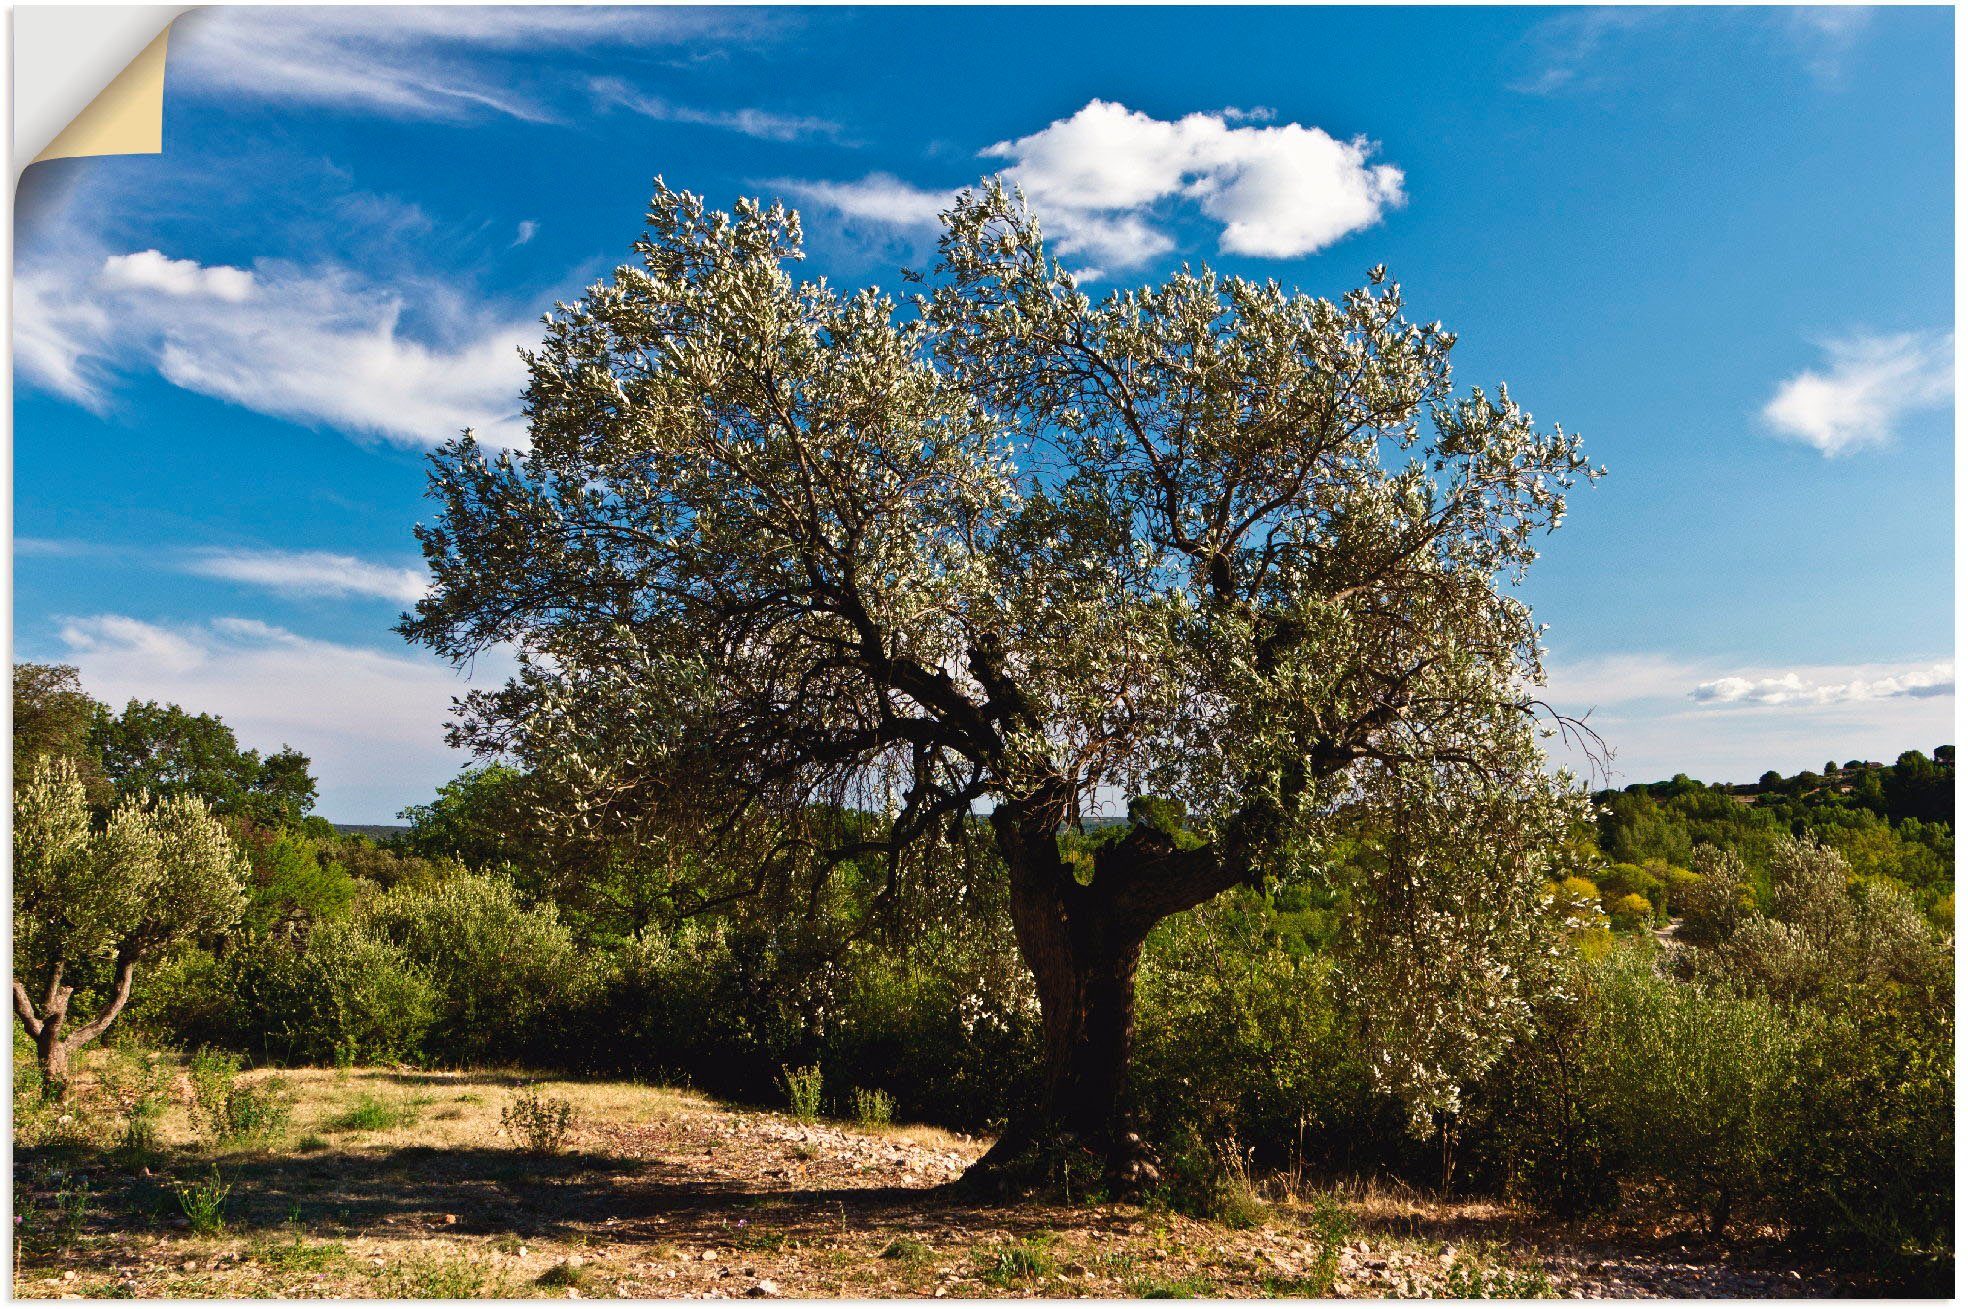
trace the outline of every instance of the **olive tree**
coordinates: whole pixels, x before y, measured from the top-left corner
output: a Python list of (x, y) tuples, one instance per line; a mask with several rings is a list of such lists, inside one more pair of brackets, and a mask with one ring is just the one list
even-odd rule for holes
[[(701, 907), (877, 859), (880, 907), (987, 813), (1021, 950), (1043, 1009), (1045, 1095), (999, 1142), (991, 1165), (1068, 1136), (1106, 1154), (1123, 1178), (1147, 1176), (1124, 1115), (1137, 962), (1151, 927), (1232, 887), (1315, 861), (1335, 828), (1467, 795), (1555, 798), (1542, 763), (1539, 630), (1512, 588), (1588, 466), (1575, 436), (1537, 428), (1504, 391), (1452, 393), (1449, 331), (1411, 322), (1381, 272), (1336, 303), (1201, 269), (1094, 301), (1053, 257), (1022, 198), (993, 182), (959, 196), (945, 218), (938, 263), (907, 302), (792, 276), (803, 245), (797, 214), (747, 201), (724, 214), (659, 182), (635, 262), (548, 316), (544, 344), (528, 357), (529, 449), (489, 454), (466, 433), (433, 456), (439, 519), (419, 532), (434, 584), (401, 630), (458, 662), (503, 642), (519, 652), (520, 672), (503, 688), (467, 698), (455, 740), (531, 768), (570, 831), (695, 830), (749, 845), (677, 902)], [(1131, 826), (1077, 874), (1059, 834), (1102, 808), (1129, 813)], [(1389, 877), (1428, 876), (1426, 862), (1400, 859)], [(1398, 918), (1400, 897), (1367, 897)]]
[[(35, 1044), (46, 1087), (55, 1096), (64, 1093), (70, 1057), (113, 1025), (129, 998), (137, 967), (177, 941), (223, 929), (237, 920), (243, 908), (245, 861), (200, 799), (178, 796), (153, 803), (141, 795), (123, 800), (100, 825), (93, 821), (82, 781), (73, 762), (42, 757), (16, 786), (14, 813), (14, 1009)], [(93, 1017), (72, 1009), (79, 988), (94, 999)]]

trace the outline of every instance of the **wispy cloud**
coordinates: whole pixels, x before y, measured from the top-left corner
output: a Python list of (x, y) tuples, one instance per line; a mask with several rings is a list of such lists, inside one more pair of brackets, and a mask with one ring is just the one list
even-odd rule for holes
[[(1653, 780), (1684, 772), (1707, 781), (1748, 781), (1772, 767), (1786, 773), (1821, 764), (1826, 757), (1891, 759), (1907, 748), (1928, 749), (1953, 737), (1953, 660), (1934, 658), (1872, 663), (1759, 666), (1656, 652), (1630, 652), (1581, 658), (1553, 657), (1543, 698), (1562, 713), (1585, 715), (1614, 753), (1613, 762), (1619, 783)], [(1581, 765), (1584, 760), (1555, 740), (1546, 744), (1559, 757)]]
[(1806, 5), (1727, 10), (1715, 7), (1609, 5), (1556, 9), (1526, 32), (1508, 89), (1527, 95), (1548, 96), (1603, 90), (1634, 77), (1640, 37), (1659, 44), (1698, 41), (1711, 46), (1723, 34), (1736, 34), (1757, 58), (1789, 57), (1820, 87), (1836, 86), (1853, 47), (1873, 19), (1873, 8), (1859, 5)]
[[(293, 421), (409, 445), (433, 445), (470, 426), (491, 444), (514, 445), (525, 439), (518, 412), (525, 371), (516, 348), (539, 337), (534, 325), (492, 319), (437, 281), (411, 286), (380, 286), (345, 268), (260, 260), (252, 271), (207, 267), (152, 250), (131, 256), (61, 257), (22, 270), (16, 302), (17, 359), (26, 379), (100, 411), (107, 407), (119, 376), (149, 367), (179, 387)], [(402, 322), (413, 295), (427, 330), (413, 335)]]
[(1559, 12), (1535, 24), (1526, 37), (1526, 54), (1523, 67), (1508, 85), (1511, 90), (1530, 95), (1546, 96), (1600, 85), (1607, 79), (1610, 50), (1616, 40), (1661, 18), (1662, 10), (1624, 6), (1608, 5)]
[(620, 78), (596, 78), (589, 84), (600, 106), (625, 109), (656, 121), (677, 123), (726, 130), (759, 139), (785, 142), (808, 138), (840, 139), (842, 125), (819, 117), (784, 114), (751, 107), (713, 110), (683, 105), (639, 90)]
[(1946, 404), (1953, 395), (1953, 336), (1902, 334), (1890, 336), (1858, 336), (1824, 345), (1827, 364), (1823, 370), (1804, 370), (1783, 382), (1761, 413), (1775, 434), (1814, 446), (1829, 457), (1891, 442), (1901, 415)]
[(709, 42), (745, 41), (769, 29), (778, 20), (763, 11), (689, 6), (403, 6), (339, 7), (214, 6), (181, 18), (172, 45), (173, 90), (189, 94), (236, 96), (413, 119), (462, 120), (495, 115), (540, 122), (561, 118), (560, 84), (540, 73), (539, 58), (545, 52), (571, 53), (656, 47), (700, 47)]
[(800, 202), (821, 206), (849, 220), (871, 222), (881, 226), (928, 231), (935, 229), (939, 213), (950, 206), (956, 192), (922, 189), (885, 173), (875, 173), (858, 180), (843, 182), (786, 178), (763, 181), (762, 186)]
[(517, 224), (514, 240), (510, 243), (515, 247), (527, 244), (537, 235), (539, 228), (538, 222), (531, 220), (523, 220)]
[[(114, 705), (131, 698), (171, 701), (221, 716), (247, 744), (266, 749), (289, 743), (312, 757), (322, 788), (324, 815), (345, 821), (388, 821), (405, 797), (428, 792), (455, 773), (464, 759), (443, 744), (442, 730), (453, 697), (468, 688), (465, 679), (435, 659), (314, 639), (252, 618), (222, 617), (201, 623), (159, 624), (114, 613), (62, 621), (56, 658), (77, 666), (90, 693)], [(511, 661), (496, 653), (477, 667), (478, 681), (496, 681), (509, 671)]]
[(1874, 8), (1862, 5), (1815, 4), (1780, 7), (1774, 11), (1783, 25), (1786, 36), (1812, 78), (1822, 86), (1834, 86), (1842, 81), (1846, 62), (1860, 35), (1872, 24)]
[[(1003, 173), (1029, 195), (1060, 251), (1111, 269), (1138, 266), (1175, 248), (1164, 207), (1186, 203), (1218, 227), (1218, 246), (1228, 253), (1283, 257), (1313, 253), (1379, 222), (1386, 212), (1405, 203), (1403, 172), (1393, 165), (1372, 162), (1377, 146), (1361, 137), (1346, 142), (1302, 124), (1260, 125), (1273, 116), (1269, 110), (1224, 110), (1164, 120), (1097, 98), (1075, 113), (1026, 136), (989, 145), (979, 156), (1004, 163)], [(920, 229), (931, 225), (951, 196), (878, 174), (853, 182), (783, 179), (776, 185), (791, 194), (854, 219)]]
[(196, 551), (184, 561), (184, 572), (261, 587), (285, 595), (340, 597), (345, 596), (371, 597), (413, 605), (427, 591), (428, 577), (422, 569), (378, 564), (347, 555), (323, 551), (235, 550)]

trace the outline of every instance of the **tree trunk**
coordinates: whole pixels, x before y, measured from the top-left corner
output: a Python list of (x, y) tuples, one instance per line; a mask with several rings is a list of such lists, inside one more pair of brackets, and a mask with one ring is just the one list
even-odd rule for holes
[(1009, 877), (1011, 914), (1022, 957), (1033, 974), (1041, 1009), (1044, 1065), (1039, 1101), (1015, 1119), (978, 1166), (980, 1174), (1015, 1173), (1023, 1161), (1044, 1168), (1050, 1155), (1091, 1155), (1105, 1167), (1108, 1183), (1125, 1193), (1157, 1181), (1153, 1157), (1133, 1129), (1128, 1092), (1134, 1030), (1136, 974), (1146, 936), (1159, 920), (1209, 898), (1235, 881), (1205, 857), (1181, 854), (1151, 831), (1101, 849), (1092, 884), (1080, 884), (1059, 853), (1056, 822), (1044, 811), (1001, 805), (992, 819)]
[(35, 1039), (38, 1061), (43, 1081), (44, 1093), (49, 1099), (60, 1100), (65, 1098), (68, 1087), (70, 1057), (73, 1051), (72, 1044), (59, 1038), (57, 1024), (49, 1023)]

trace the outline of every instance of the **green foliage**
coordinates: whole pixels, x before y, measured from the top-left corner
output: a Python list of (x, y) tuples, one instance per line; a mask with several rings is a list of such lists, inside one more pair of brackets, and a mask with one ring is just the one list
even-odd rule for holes
[(1000, 1244), (973, 1252), (979, 1278), (988, 1285), (1001, 1289), (1010, 1290), (1052, 1277), (1057, 1272), (1057, 1260), (1051, 1248), (1056, 1238), (1050, 1233), (1037, 1233), (1017, 1242)]
[(13, 675), (13, 738), (14, 778), (25, 779), (43, 756), (66, 761), (75, 768), (91, 804), (103, 804), (111, 797), (100, 759), (89, 738), (93, 723), (104, 708), (83, 690), (77, 670), (71, 666), (16, 663)]
[(307, 756), (286, 747), (264, 758), (254, 749), (241, 750), (234, 732), (213, 714), (191, 714), (178, 706), (131, 700), (120, 715), (98, 714), (89, 740), (118, 796), (189, 797), (203, 801), (214, 813), (267, 826), (296, 823), (311, 809), (318, 793)]
[(878, 1128), (889, 1126), (894, 1120), (894, 1098), (886, 1092), (878, 1089), (873, 1090), (856, 1087), (852, 1093), (852, 1105), (855, 1121), (863, 1127)]
[(225, 1181), (214, 1163), (203, 1178), (173, 1180), (171, 1187), (193, 1231), (200, 1235), (216, 1235), (222, 1233), (225, 1227), (227, 1204), (233, 1188), (231, 1183)]
[(435, 1020), (424, 1043), (429, 1054), (462, 1062), (482, 1061), (495, 1055), (518, 1056), (557, 1045), (556, 1035), (543, 1021), (558, 1008), (572, 1006), (589, 984), (573, 940), (552, 905), (526, 906), (510, 883), (495, 875), (459, 872), (434, 881), (404, 884), (365, 905), (357, 920), (363, 930), (413, 959), (430, 983), (435, 1001)]
[[(186, 940), (220, 931), (236, 921), (242, 909), (242, 858), (202, 800), (187, 795), (151, 802), (143, 795), (120, 801), (99, 826), (92, 819), (81, 777), (71, 762), (43, 757), (16, 785), (14, 819), (14, 963), (17, 1001), (38, 996), (32, 1012), (19, 1015), (47, 1052), (57, 1092), (68, 1053), (101, 1035), (118, 1018), (132, 990), (138, 965)], [(74, 1010), (77, 993), (97, 999), (92, 1016)]]
[(193, 1094), (193, 1116), (196, 1126), (216, 1145), (264, 1144), (284, 1132), (291, 1118), (292, 1099), (283, 1082), (270, 1077), (257, 1086), (239, 1083), (240, 1061), (236, 1055), (203, 1048), (192, 1055), (187, 1067)]
[(819, 1065), (814, 1064), (801, 1067), (781, 1067), (780, 1084), (791, 1114), (800, 1122), (813, 1122), (819, 1117), (822, 1102), (823, 1080)]
[(557, 1153), (566, 1145), (575, 1127), (575, 1116), (572, 1104), (563, 1098), (547, 1095), (536, 1086), (528, 1085), (515, 1092), (501, 1115), (501, 1127), (523, 1149), (540, 1154)]
[(416, 1121), (419, 1106), (405, 1099), (386, 1099), (367, 1092), (358, 1096), (346, 1110), (323, 1121), (320, 1127), (332, 1131), (390, 1131)]

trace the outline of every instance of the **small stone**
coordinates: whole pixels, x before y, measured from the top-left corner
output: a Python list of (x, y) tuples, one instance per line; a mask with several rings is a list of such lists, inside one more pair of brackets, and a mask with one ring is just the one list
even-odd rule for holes
[(774, 1281), (770, 1279), (761, 1279), (746, 1291), (746, 1295), (751, 1298), (763, 1298), (776, 1297), (779, 1293), (779, 1289)]
[(564, 1261), (564, 1266), (570, 1272), (577, 1272), (585, 1266), (585, 1258), (578, 1254), (571, 1254)]
[(458, 1221), (457, 1214), (447, 1213), (442, 1215), (441, 1222), (446, 1225), (455, 1225)]

